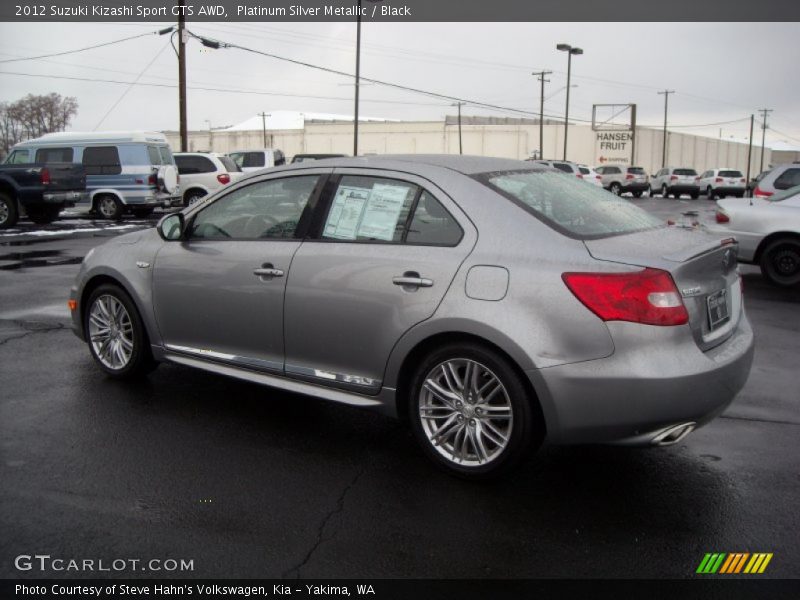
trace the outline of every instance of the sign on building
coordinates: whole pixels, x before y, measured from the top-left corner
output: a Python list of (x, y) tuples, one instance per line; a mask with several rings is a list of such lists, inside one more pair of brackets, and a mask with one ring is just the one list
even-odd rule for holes
[(592, 129), (594, 133), (594, 161), (596, 165), (602, 165), (607, 163), (632, 165), (635, 161), (635, 146), (636, 104), (594, 104), (592, 118)]

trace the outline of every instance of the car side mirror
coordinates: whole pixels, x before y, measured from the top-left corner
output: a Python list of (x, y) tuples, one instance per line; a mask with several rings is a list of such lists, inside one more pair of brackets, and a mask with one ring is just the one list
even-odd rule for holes
[(166, 241), (175, 241), (182, 240), (184, 236), (185, 221), (183, 213), (179, 212), (164, 216), (157, 225), (157, 230), (162, 239)]

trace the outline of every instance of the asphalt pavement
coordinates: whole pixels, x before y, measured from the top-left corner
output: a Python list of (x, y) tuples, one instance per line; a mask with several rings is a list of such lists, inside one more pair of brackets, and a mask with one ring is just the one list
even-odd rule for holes
[[(756, 359), (747, 386), (721, 417), (675, 446), (642, 450), (611, 447), (546, 447), (507, 479), (486, 484), (468, 483), (442, 474), (423, 456), (403, 423), (366, 411), (261, 387), (174, 365), (161, 365), (147, 380), (134, 384), (111, 381), (94, 366), (87, 349), (68, 329), (67, 292), (83, 254), (109, 236), (152, 225), (157, 218), (110, 224), (76, 214), (43, 229), (22, 221), (16, 231), (0, 233), (0, 577), (279, 577), (324, 578), (691, 577), (706, 552), (773, 552), (765, 577), (800, 577), (800, 427), (798, 359), (800, 355), (800, 289), (782, 290), (767, 285), (754, 267), (742, 266), (746, 307), (757, 337)], [(19, 570), (15, 557), (34, 554), (93, 561), (143, 560), (110, 573)], [(658, 216), (687, 224), (712, 218), (712, 201), (645, 199), (634, 201)], [(150, 560), (192, 561), (192, 571), (156, 571), (140, 566)]]

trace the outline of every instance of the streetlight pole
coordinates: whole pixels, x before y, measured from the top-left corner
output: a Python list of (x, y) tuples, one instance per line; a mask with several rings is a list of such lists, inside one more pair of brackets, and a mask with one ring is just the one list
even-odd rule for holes
[(574, 47), (568, 44), (557, 44), (557, 50), (567, 52), (568, 56), (568, 64), (566, 98), (566, 104), (564, 126), (564, 143), (563, 160), (567, 160), (567, 150), (568, 128), (569, 105), (571, 68), (571, 59), (572, 55), (582, 55), (584, 51), (580, 48)]
[(539, 146), (539, 159), (544, 158), (543, 149), (543, 115), (544, 95), (545, 83), (550, 81), (544, 78), (549, 74), (553, 73), (551, 71), (532, 72), (533, 75), (537, 75), (538, 81), (541, 81), (540, 92), (540, 101)]
[(665, 90), (660, 92), (656, 92), (660, 95), (662, 94), (665, 96), (664, 115), (663, 137), (662, 146), (662, 168), (666, 167), (666, 154), (667, 132), (668, 101), (669, 94), (675, 93), (674, 90)]

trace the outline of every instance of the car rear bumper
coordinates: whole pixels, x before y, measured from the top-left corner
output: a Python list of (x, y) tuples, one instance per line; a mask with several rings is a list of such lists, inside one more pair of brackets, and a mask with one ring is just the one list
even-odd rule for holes
[[(548, 440), (554, 443), (623, 443), (641, 445), (657, 443), (657, 436), (672, 427), (688, 423), (700, 427), (722, 412), (746, 383), (752, 362), (754, 349), (753, 332), (743, 312), (740, 321), (732, 336), (720, 345), (702, 353), (684, 327), (651, 327), (625, 323), (608, 323), (617, 347), (614, 354), (607, 358), (528, 371), (528, 375), (540, 399), (546, 422)], [(625, 342), (638, 337), (642, 343), (633, 344)]]
[(622, 184), (623, 191), (630, 192), (643, 192), (648, 190), (650, 186), (648, 182), (634, 182), (632, 183)]
[(675, 185), (668, 185), (668, 189), (669, 193), (679, 193), (694, 194), (699, 193), (699, 185), (683, 184), (677, 184)]
[(42, 199), (45, 205), (58, 205), (63, 204), (67, 206), (75, 206), (73, 205), (87, 202), (89, 196), (88, 192), (82, 191), (61, 191), (57, 192), (47, 192), (43, 194)]
[(744, 194), (745, 190), (745, 186), (721, 186), (717, 187), (712, 187), (713, 192), (718, 195), (729, 194), (736, 195), (740, 195)]

